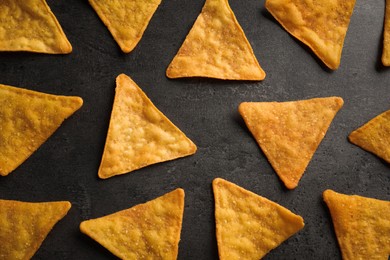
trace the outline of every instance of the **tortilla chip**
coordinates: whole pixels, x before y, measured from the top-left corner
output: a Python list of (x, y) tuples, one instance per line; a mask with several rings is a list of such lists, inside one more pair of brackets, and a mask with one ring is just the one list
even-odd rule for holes
[(175, 159), (196, 153), (196, 145), (182, 132), (159, 111), (142, 91), (127, 75), (121, 73), (116, 80), (117, 84), (115, 97), (106, 142), (98, 175), (103, 179), (122, 174), (156, 163)]
[(383, 159), (390, 164), (390, 110), (389, 110), (377, 116), (364, 125), (358, 129), (352, 132), (349, 136), (349, 141), (365, 150), (370, 152), (378, 156)]
[(0, 3), (0, 51), (24, 51), (54, 54), (66, 54), (72, 52), (72, 47), (65, 35), (59, 23), (47, 4), (44, 0), (2, 0)]
[(239, 111), (247, 126), (278, 175), (288, 189), (292, 189), (296, 187), (317, 148), (324, 137), (334, 117), (343, 104), (342, 98), (336, 97), (330, 97), (326, 98), (317, 98), (306, 100), (286, 102), (245, 102), (240, 104)]
[(319, 1), (303, 0), (266, 0), (266, 8), (282, 26), (286, 30), (292, 35), (312, 49), (315, 54), (333, 71), (339, 67), (343, 45), (356, 0), (333, 0)]
[(343, 260), (368, 259), (380, 259), (387, 260), (390, 255), (390, 201), (386, 201), (363, 197), (355, 195), (346, 195), (335, 192), (331, 190), (326, 190), (323, 194), (324, 199), (330, 211), (335, 231), (342, 254)]
[(260, 66), (247, 39), (234, 14), (229, 5), (227, 0), (206, 0), (205, 4), (202, 11), (175, 57), (167, 69), (166, 74), (168, 78), (195, 77), (204, 77), (234, 80), (263, 80), (265, 77), (265, 73)]
[(386, 3), (384, 27), (383, 38), (383, 45), (382, 62), (384, 66), (390, 66), (390, 1), (388, 0), (386, 2)]
[(0, 259), (30, 259), (37, 251), (48, 234), (52, 229), (54, 225), (66, 215), (71, 206), (70, 202), (64, 201), (35, 203), (6, 200), (0, 200)]
[(80, 230), (103, 246), (116, 256), (122, 259), (176, 259), (178, 254), (178, 246), (180, 238), (184, 208), (184, 190), (177, 189), (173, 191), (146, 203), (137, 205), (131, 208), (124, 210), (99, 218), (85, 221), (80, 224)]
[(146, 1), (138, 0), (112, 0), (108, 1), (104, 0), (89, 0), (89, 2), (108, 29), (123, 52), (128, 53), (134, 49), (140, 40), (153, 15), (157, 9), (161, 2), (161, 0), (150, 0)]
[(302, 217), (296, 215), (287, 209), (265, 198), (253, 193), (223, 179), (217, 178), (213, 180), (213, 188), (215, 199), (215, 207), (216, 233), (220, 260), (229, 259), (260, 259), (273, 249), (279, 245), (304, 227), (304, 223)]
[(78, 97), (58, 96), (9, 86), (0, 84), (0, 159), (0, 175), (6, 176), (21, 164), (33, 153), (56, 131), (63, 121), (71, 115), (82, 106), (83, 100)]

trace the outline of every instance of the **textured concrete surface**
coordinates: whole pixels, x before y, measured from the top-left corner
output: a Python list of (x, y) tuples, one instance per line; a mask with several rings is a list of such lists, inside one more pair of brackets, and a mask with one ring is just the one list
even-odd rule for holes
[[(78, 95), (84, 98), (84, 106), (72, 117), (32, 156), (9, 176), (0, 178), (0, 198), (35, 201), (70, 200), (73, 206), (69, 213), (51, 232), (34, 259), (115, 259), (107, 250), (79, 232), (78, 225), (82, 220), (99, 217), (147, 201), (179, 187), (186, 191), (184, 221), (178, 259), (218, 259), (215, 235), (213, 196), (210, 182), (218, 176), (277, 202), (304, 217), (306, 225), (304, 229), (267, 255), (264, 259), (341, 259), (330, 216), (321, 196), (323, 191), (329, 188), (339, 192), (390, 200), (390, 167), (378, 158), (349, 143), (347, 137), (349, 133), (376, 115), (390, 108), (390, 70), (382, 67), (380, 62), (384, 7), (384, 1), (357, 1), (345, 42), (340, 68), (333, 72), (325, 68), (309, 49), (290, 36), (265, 10), (263, 0), (230, 0), (230, 4), (267, 76), (263, 82), (234, 82), (206, 79), (190, 79), (170, 80), (165, 77), (165, 69), (173, 58), (203, 6), (204, 0), (163, 0), (138, 46), (129, 54), (123, 54), (105, 27), (86, 0), (73, 0), (61, 1), (47, 0), (73, 46), (73, 54), (56, 56), (25, 53), (0, 53), (0, 83), (56, 94)], [(160, 110), (191, 138), (198, 146), (198, 152), (193, 156), (144, 168), (129, 174), (104, 180), (98, 179), (97, 173), (102, 153), (114, 95), (115, 77), (123, 72), (133, 78)], [(296, 189), (291, 191), (285, 189), (245, 126), (237, 111), (238, 103), (245, 101), (285, 101), (326, 96), (342, 96), (345, 102), (343, 109), (339, 112)]]

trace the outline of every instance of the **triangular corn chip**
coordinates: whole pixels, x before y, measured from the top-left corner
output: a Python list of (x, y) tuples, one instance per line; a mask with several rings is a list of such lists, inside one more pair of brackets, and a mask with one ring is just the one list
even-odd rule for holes
[(177, 258), (184, 208), (184, 190), (177, 189), (173, 191), (146, 203), (137, 205), (131, 208), (124, 210), (99, 218), (85, 221), (80, 224), (80, 230), (103, 246), (116, 256), (122, 259), (175, 259)]
[(245, 102), (240, 104), (239, 111), (247, 126), (276, 172), (287, 188), (292, 189), (296, 187), (305, 170), (316, 150), (326, 133), (334, 117), (343, 104), (343, 100), (338, 97), (329, 97), (327, 98), (316, 98), (307, 100), (284, 102)]
[(161, 0), (150, 0), (146, 1), (142, 0), (112, 0), (108, 1), (104, 0), (88, 0), (100, 18), (107, 27), (123, 52), (128, 53), (134, 49), (140, 40), (153, 15), (157, 9), (161, 2)]
[(386, 162), (390, 163), (390, 109), (374, 118), (361, 127), (354, 131), (349, 135), (349, 140), (354, 144), (380, 157), (386, 161)]
[(24, 51), (54, 54), (66, 54), (72, 52), (72, 47), (65, 35), (59, 23), (47, 4), (45, 0), (1, 0), (0, 5), (0, 51)]
[(274, 17), (289, 33), (308, 46), (330, 69), (334, 70), (338, 68), (340, 63), (342, 50), (345, 38), (355, 3), (355, 0), (323, 0), (319, 1), (303, 0), (266, 0), (266, 8)]
[(168, 78), (193, 77), (204, 77), (234, 80), (263, 80), (265, 77), (265, 73), (260, 66), (247, 39), (234, 14), (229, 5), (227, 0), (206, 0), (205, 4), (200, 15), (198, 17), (180, 49), (167, 69), (166, 74)]
[(58, 96), (0, 84), (0, 175), (6, 176), (22, 163), (34, 152), (56, 131), (63, 121), (71, 115), (82, 106), (83, 101), (80, 97), (62, 96)]
[(342, 254), (343, 260), (368, 259), (377, 259), (388, 260), (390, 255), (390, 201), (385, 201), (354, 195), (346, 195), (335, 192), (331, 190), (326, 190), (323, 194), (324, 199), (330, 211), (335, 231)]
[(216, 229), (219, 257), (221, 260), (228, 259), (250, 259), (257, 260), (263, 257), (270, 251), (278, 246), (284, 241), (304, 227), (304, 223), (302, 217), (296, 215), (287, 209), (265, 198), (253, 193), (223, 179), (218, 178), (213, 180), (213, 188), (215, 200), (215, 211)]
[(116, 92), (105, 146), (100, 167), (98, 173), (99, 177), (105, 179), (117, 175), (126, 173), (149, 165), (190, 155), (196, 152), (196, 145), (158, 110), (138, 86), (127, 76), (121, 73), (116, 80)]
[(382, 62), (384, 66), (390, 66), (390, 1), (388, 0), (386, 0), (385, 17), (384, 24), (383, 41), (383, 45)]
[(52, 229), (54, 225), (66, 215), (71, 206), (70, 202), (64, 201), (35, 203), (6, 200), (0, 200), (0, 239), (1, 243), (0, 250), (0, 259), (30, 259), (37, 251), (48, 234)]

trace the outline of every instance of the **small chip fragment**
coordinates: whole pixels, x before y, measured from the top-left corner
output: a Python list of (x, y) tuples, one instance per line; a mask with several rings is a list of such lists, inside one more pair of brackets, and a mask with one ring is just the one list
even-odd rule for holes
[(7, 200), (0, 200), (0, 259), (24, 259), (29, 259), (34, 255), (56, 223), (63, 218), (71, 207), (71, 203), (66, 201), (50, 202), (44, 202), (36, 203)]
[(146, 203), (137, 205), (131, 208), (114, 213), (100, 218), (83, 221), (80, 225), (80, 230), (103, 246), (116, 256), (122, 259), (176, 259), (178, 254), (178, 246), (180, 238), (184, 208), (184, 190), (179, 188), (173, 191)]
[(385, 11), (384, 29), (383, 36), (383, 45), (382, 62), (384, 66), (390, 66), (390, 1), (388, 0), (386, 0)]
[(195, 153), (197, 148), (195, 144), (157, 109), (140, 88), (127, 76), (121, 73), (116, 80), (117, 84), (115, 97), (105, 146), (99, 171), (98, 176), (103, 179), (122, 174), (156, 163), (175, 159), (181, 157), (187, 156)]
[(59, 128), (63, 121), (71, 115), (82, 106), (83, 101), (80, 97), (68, 96), (58, 96), (0, 84), (0, 176), (6, 176), (21, 164), (33, 153)]
[(354, 131), (349, 135), (349, 141), (354, 144), (378, 156), (383, 159), (388, 163), (390, 163), (390, 109), (374, 118), (361, 127)]
[(355, 0), (323, 0), (319, 1), (305, 0), (266, 0), (265, 5), (267, 9), (273, 16), (289, 33), (308, 46), (330, 69), (334, 70), (338, 68), (340, 63), (342, 50), (345, 38), (355, 4)]
[(206, 0), (206, 1), (201, 13), (198, 17), (180, 49), (167, 69), (166, 74), (168, 78), (195, 77), (205, 77), (229, 80), (263, 80), (265, 77), (265, 73), (260, 66), (247, 39), (234, 14), (229, 5), (227, 0)]
[(72, 47), (65, 35), (59, 23), (47, 4), (45, 0), (0, 0), (0, 51), (24, 51), (53, 54), (66, 54), (72, 52)]
[(112, 0), (108, 1), (104, 0), (89, 0), (89, 2), (108, 29), (124, 53), (128, 53), (133, 50), (141, 39), (151, 19), (161, 2), (161, 0)]
[(378, 259), (387, 260), (390, 255), (390, 201), (386, 201), (370, 198), (354, 195), (347, 195), (335, 192), (331, 190), (326, 190), (323, 194), (324, 200), (329, 208), (338, 242), (342, 253), (343, 260), (368, 259)]
[(316, 98), (305, 100), (285, 102), (245, 102), (240, 104), (239, 111), (247, 126), (270, 163), (280, 178), (288, 189), (292, 189), (296, 187), (317, 148), (324, 137), (333, 119), (343, 104), (343, 99), (339, 97), (328, 97), (326, 98)]
[(215, 200), (215, 209), (216, 233), (219, 256), (220, 260), (249, 259), (258, 260), (304, 227), (304, 223), (302, 218), (276, 203), (220, 178), (217, 178), (212, 182)]

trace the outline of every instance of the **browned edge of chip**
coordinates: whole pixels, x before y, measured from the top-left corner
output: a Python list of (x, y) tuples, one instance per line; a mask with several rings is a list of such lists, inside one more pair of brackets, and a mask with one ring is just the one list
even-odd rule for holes
[(385, 13), (384, 20), (383, 39), (383, 47), (381, 60), (383, 65), (386, 66), (390, 66), (390, 0), (386, 0), (385, 3)]

